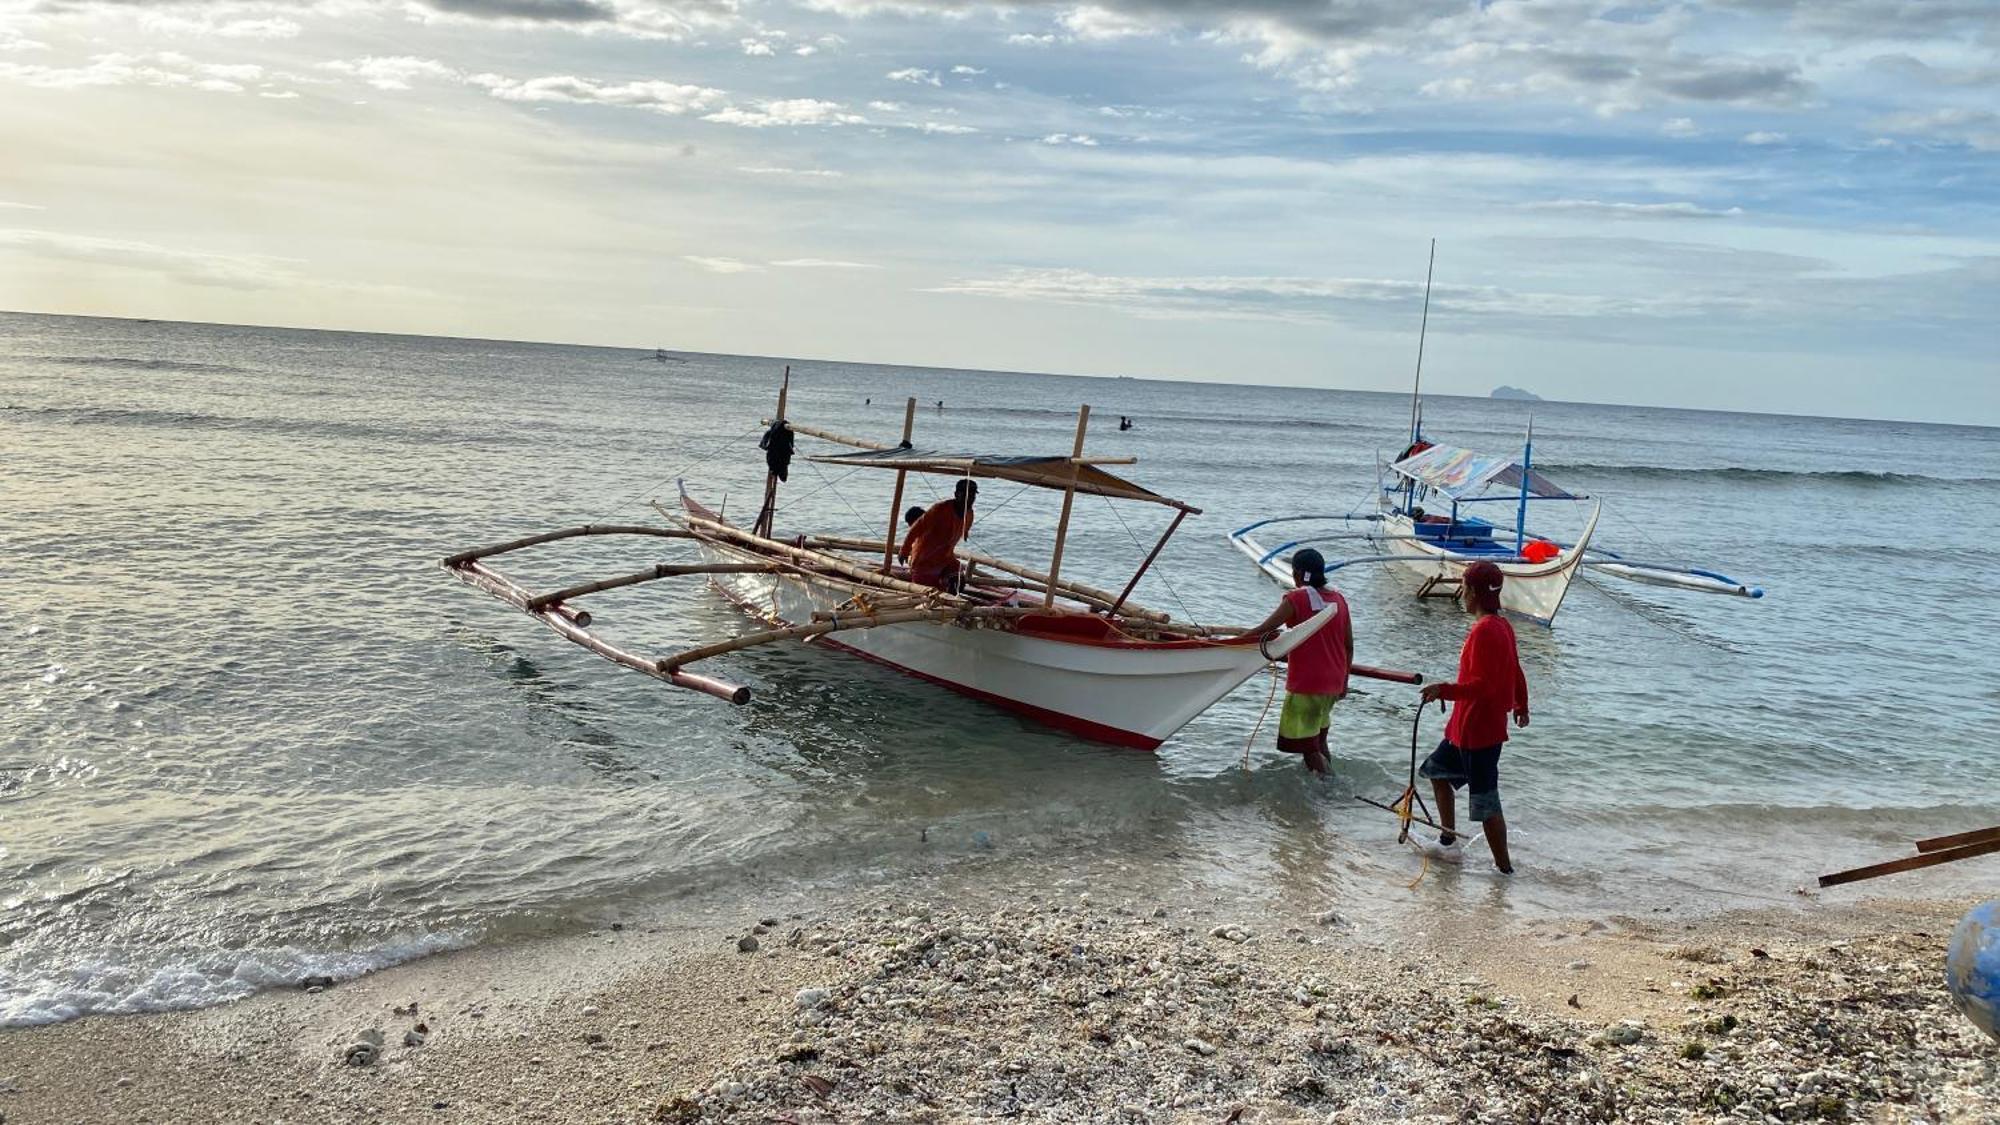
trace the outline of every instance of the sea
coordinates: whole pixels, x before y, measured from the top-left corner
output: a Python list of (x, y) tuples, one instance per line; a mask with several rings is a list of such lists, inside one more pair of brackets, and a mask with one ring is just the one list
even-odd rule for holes
[[(1084, 872), (1099, 897), (1252, 902), (1389, 923), (1471, 901), (1506, 922), (1584, 916), (1683, 917), (1747, 907), (1807, 910), (1873, 893), (1918, 896), (1991, 888), (1992, 860), (1813, 893), (1817, 873), (1907, 853), (1914, 838), (2000, 823), (2000, 595), (1980, 521), (2000, 515), (2000, 429), (1440, 396), (1425, 400), (1427, 437), (1494, 453), (1517, 451), (1532, 417), (1536, 468), (1605, 505), (1597, 542), (1648, 560), (1702, 565), (1768, 591), (1756, 601), (1594, 580), (1576, 583), (1553, 628), (1519, 626), (1534, 722), (1507, 744), (1501, 782), (1519, 874), (1499, 877), (1475, 848), (1463, 870), (1423, 872), (1388, 816), (1354, 798), (1391, 799), (1440, 726), (1407, 686), (1363, 680), (1334, 713), (1335, 777), (1319, 781), (1274, 748), (1273, 678), (1258, 675), (1152, 754), (1092, 744), (819, 646), (767, 647), (719, 658), (706, 669), (754, 689), (741, 708), (615, 667), (451, 578), (438, 563), (453, 551), (584, 522), (651, 522), (680, 489), (747, 520), (766, 471), (756, 442), (789, 367), (789, 417), (832, 431), (894, 441), (914, 396), (918, 445), (990, 453), (1065, 453), (1087, 403), (1089, 453), (1137, 458), (1115, 472), (1198, 507), (1133, 596), (1184, 621), (1249, 624), (1274, 607), (1280, 591), (1225, 539), (1228, 530), (1272, 515), (1370, 511), (1378, 466), (1408, 440), (1407, 394), (1030, 374), (578, 346), (0, 313), (0, 1026), (213, 1004), (323, 973), (343, 979), (442, 950), (576, 932), (615, 920), (699, 917), (874, 887)], [(1340, 571), (1363, 662), (1449, 677), (1468, 620), (1393, 572), (1362, 565)], [(591, 598), (601, 634), (648, 654), (726, 639), (756, 627), (697, 578), (652, 583)], [(778, 531), (880, 537), (890, 512), (888, 475), (801, 460), (781, 491)], [(1167, 508), (1079, 497), (1063, 574), (1120, 587), (1172, 515)], [(607, 538), (522, 551), (502, 568), (543, 589), (682, 558), (674, 542)], [(1037, 566), (1053, 547), (1060, 497), (992, 481), (980, 499), (978, 546)], [(937, 481), (914, 479), (915, 503), (943, 495)]]

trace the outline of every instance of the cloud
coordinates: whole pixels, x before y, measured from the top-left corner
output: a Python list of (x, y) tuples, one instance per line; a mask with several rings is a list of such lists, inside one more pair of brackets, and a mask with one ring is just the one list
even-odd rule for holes
[[(742, 52), (745, 56), (764, 57), (771, 57), (775, 55), (775, 49), (770, 43), (757, 39), (745, 38), (740, 41)], [(810, 48), (806, 48), (807, 53), (810, 53)]]
[(209, 12), (192, 9), (185, 11), (142, 11), (138, 18), (139, 27), (148, 33), (178, 36), (257, 40), (275, 40), (295, 38), (302, 32), (302, 26), (293, 20), (276, 16), (256, 18), (233, 18), (223, 12)]
[(903, 103), (891, 101), (877, 100), (868, 102), (868, 108), (877, 112), (892, 113), (901, 112), (905, 107)]
[(1078, 41), (1102, 43), (1163, 33), (1169, 29), (1151, 13), (1133, 13), (1095, 5), (1081, 5), (1059, 15), (1056, 21)]
[(1788, 139), (1787, 135), (1781, 132), (1763, 131), (1755, 131), (1745, 135), (1741, 139), (1744, 144), (1754, 146), (1772, 146), (1785, 143)]
[(726, 93), (712, 88), (654, 80), (607, 84), (570, 76), (546, 76), (522, 80), (489, 74), (469, 76), (466, 81), (487, 90), (494, 97), (510, 101), (602, 105), (638, 109), (671, 116), (711, 109), (726, 102)]
[(446, 14), (484, 20), (538, 24), (582, 24), (612, 22), (617, 19), (617, 10), (612, 5), (594, 0), (421, 0), (424, 6)]
[(1699, 135), (1700, 131), (1693, 120), (1687, 117), (1675, 117), (1663, 123), (1660, 130), (1663, 135), (1674, 138), (1690, 138)]
[(1740, 207), (1721, 209), (1705, 208), (1691, 202), (1636, 203), (1573, 199), (1523, 203), (1521, 209), (1531, 211), (1571, 213), (1597, 217), (1676, 220), (1683, 219), (1716, 219), (1740, 217), (1743, 213)]
[(737, 170), (745, 174), (801, 178), (842, 178), (846, 173), (836, 170), (820, 169), (800, 169), (778, 166), (740, 166)]
[(1051, 133), (1040, 138), (1039, 143), (1052, 146), (1065, 144), (1092, 147), (1098, 146), (1099, 142), (1088, 134)]
[(853, 270), (871, 270), (883, 268), (875, 264), (851, 261), (814, 258), (797, 258), (773, 261), (772, 266), (788, 268)]
[(1908, 136), (1921, 136), (1961, 143), (1982, 151), (2000, 151), (2000, 113), (1989, 110), (1952, 107), (1927, 111), (1912, 111), (1887, 115), (1872, 122), (1873, 127), (1889, 133)]
[(301, 280), (291, 266), (279, 259), (258, 255), (240, 255), (169, 248), (152, 243), (25, 229), (0, 229), (0, 252), (10, 251), (44, 259), (79, 262), (156, 274), (192, 284), (240, 290), (264, 290), (294, 285)]
[(927, 121), (912, 127), (925, 134), (940, 135), (968, 135), (980, 132), (979, 128), (960, 124)]
[(1041, 34), (1015, 33), (1007, 36), (1005, 42), (1010, 45), (1019, 46), (1048, 46), (1053, 45), (1059, 41), (1059, 37), (1053, 34)]
[(757, 264), (743, 261), (735, 258), (692, 255), (681, 255), (684, 260), (710, 272), (725, 274), (730, 274), (762, 271), (763, 267)]
[(370, 56), (351, 60), (331, 60), (319, 64), (318, 68), (359, 78), (376, 89), (400, 91), (411, 89), (410, 82), (415, 78), (460, 79), (460, 72), (436, 60), (404, 56), (392, 57)]
[(44, 205), (32, 204), (19, 202), (0, 200), (0, 210), (12, 209), (25, 210), (34, 210), (38, 211), (47, 209)]
[(202, 63), (173, 51), (148, 54), (109, 53), (93, 56), (87, 66), (69, 67), (0, 63), (0, 78), (47, 89), (74, 89), (90, 87), (133, 85), (187, 88), (219, 93), (244, 93), (244, 83), (259, 80), (265, 72), (261, 65)]
[[(1143, 317), (1186, 319), (1264, 319), (1306, 321), (1351, 319), (1377, 324), (1385, 311), (1397, 308), (1412, 312), (1425, 296), (1422, 282), (1380, 279), (1234, 276), (1118, 277), (1070, 269), (1016, 269), (996, 278), (958, 280), (926, 291), (1039, 302), (1108, 307)], [(1602, 295), (1522, 292), (1493, 287), (1439, 285), (1431, 297), (1433, 313), (1453, 313), (1463, 319), (1582, 319), (1612, 316), (1680, 319), (1712, 311), (1724, 301), (1715, 297), (1691, 300), (1666, 296), (1620, 297)]]
[(840, 103), (809, 98), (764, 101), (751, 108), (732, 106), (704, 116), (705, 121), (754, 128), (821, 125), (834, 126), (866, 123), (866, 117), (846, 112)]
[(962, 64), (951, 67), (950, 73), (954, 75), (975, 76), (987, 74), (987, 69)]
[(799, 46), (793, 49), (792, 53), (796, 56), (803, 57), (808, 57), (817, 53), (819, 48), (813, 45), (808, 44)]
[(935, 71), (926, 69), (911, 67), (888, 72), (884, 77), (892, 81), (940, 86), (942, 81)]

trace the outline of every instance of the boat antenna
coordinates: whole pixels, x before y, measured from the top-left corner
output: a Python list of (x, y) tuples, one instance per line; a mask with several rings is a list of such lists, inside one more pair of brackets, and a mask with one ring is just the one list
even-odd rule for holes
[(1429, 261), (1427, 270), (1422, 319), (1420, 323), (1420, 334), (1412, 396), (1411, 431), (1411, 445), (1420, 439), (1420, 416), (1419, 409), (1422, 365), (1434, 268), (1436, 239), (1430, 241)]

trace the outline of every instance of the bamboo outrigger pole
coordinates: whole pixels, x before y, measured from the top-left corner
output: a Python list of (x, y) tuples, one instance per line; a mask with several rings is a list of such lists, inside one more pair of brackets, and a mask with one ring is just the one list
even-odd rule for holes
[(1045, 607), (1053, 606), (1060, 577), (1060, 571), (1081, 463), (1078, 459), (1082, 458), (1090, 408), (1086, 403), (1080, 407), (1072, 455), (1069, 484), (1066, 488), (1047, 582), (1049, 586), (1044, 603)]
[[(882, 570), (885, 575), (891, 573), (895, 559), (902, 504), (907, 475), (907, 471), (899, 470), (896, 473), (883, 552)], [(912, 440), (916, 400), (912, 395), (907, 399), (904, 424), (902, 434), (902, 445), (907, 448)]]
[[(1058, 579), (1050, 575), (962, 546), (955, 552), (962, 559), (1042, 585), (1045, 595), (1051, 590), (1065, 594), (1096, 608), (1110, 610), (1118, 600), (1118, 596), (1107, 591), (1072, 581)], [(1147, 608), (1128, 602), (1121, 611), (1123, 616), (1163, 624), (1171, 619), (1167, 613)]]
[(1107, 610), (1109, 615), (1116, 615), (1127, 600), (1141, 579), (1161, 552), (1166, 544), (1189, 513), (1184, 509), (1178, 511), (1172, 522), (1140, 565), (1132, 577)]

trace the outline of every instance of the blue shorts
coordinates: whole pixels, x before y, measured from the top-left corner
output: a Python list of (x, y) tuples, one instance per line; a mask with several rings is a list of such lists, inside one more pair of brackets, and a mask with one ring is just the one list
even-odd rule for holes
[(1420, 766), (1419, 775), (1425, 778), (1448, 783), (1453, 789), (1468, 788), (1470, 796), (1468, 814), (1470, 820), (1481, 821), (1501, 814), (1502, 810), (1498, 787), (1498, 765), (1502, 746), (1468, 750), (1460, 748), (1448, 740), (1442, 740), (1438, 747)]

